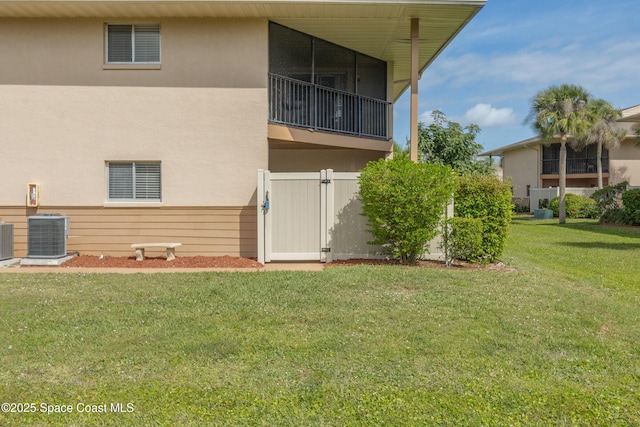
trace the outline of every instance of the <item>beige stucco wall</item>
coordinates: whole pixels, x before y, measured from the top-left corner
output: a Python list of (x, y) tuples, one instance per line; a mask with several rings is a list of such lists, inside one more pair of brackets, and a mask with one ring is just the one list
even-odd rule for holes
[(364, 168), (369, 161), (374, 161), (385, 157), (386, 152), (343, 149), (278, 149), (274, 150), (270, 150), (270, 171), (275, 172), (296, 172), (319, 171), (323, 169), (332, 169), (337, 172), (356, 172)]
[(505, 152), (502, 160), (503, 170), (503, 175), (504, 179), (511, 179), (513, 188), (514, 196), (518, 198), (527, 197), (527, 186), (536, 187), (539, 185), (539, 172), (540, 156), (538, 147), (528, 147), (517, 150)]
[(615, 184), (621, 182), (626, 181), (633, 186), (640, 186), (640, 147), (636, 146), (633, 138), (625, 140), (617, 149), (610, 150), (610, 183)]
[(0, 168), (3, 184), (0, 193), (0, 205), (24, 205), (27, 183), (38, 183), (41, 187), (41, 205), (100, 206), (106, 203), (105, 162), (111, 160), (153, 160), (162, 162), (162, 206), (242, 206), (255, 203), (256, 170), (268, 167), (267, 120), (267, 28), (267, 20), (152, 20), (161, 24), (161, 66), (156, 69), (108, 69), (104, 65), (104, 19), (59, 20), (50, 19), (0, 19), (0, 104)]

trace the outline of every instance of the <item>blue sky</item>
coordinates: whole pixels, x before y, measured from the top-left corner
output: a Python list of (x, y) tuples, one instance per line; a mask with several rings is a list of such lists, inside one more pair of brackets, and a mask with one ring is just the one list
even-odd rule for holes
[[(488, 0), (486, 5), (449, 45), (424, 73), (419, 83), (419, 112), (421, 121), (429, 123), (431, 110), (442, 110), (449, 120), (465, 125), (475, 123), (483, 129), (476, 139), (487, 150), (504, 146), (536, 135), (524, 122), (529, 112), (531, 100), (536, 93), (552, 85), (567, 83), (581, 85), (595, 97), (605, 99), (615, 107), (622, 109), (640, 104), (640, 0)], [(394, 139), (403, 145), (409, 137), (409, 90), (396, 103), (394, 109)]]

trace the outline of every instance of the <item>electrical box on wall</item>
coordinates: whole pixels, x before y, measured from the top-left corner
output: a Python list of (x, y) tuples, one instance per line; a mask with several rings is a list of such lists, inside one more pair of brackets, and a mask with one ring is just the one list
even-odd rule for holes
[(27, 207), (37, 207), (39, 206), (40, 194), (40, 189), (38, 184), (30, 183), (28, 184), (27, 197), (27, 202), (26, 200)]

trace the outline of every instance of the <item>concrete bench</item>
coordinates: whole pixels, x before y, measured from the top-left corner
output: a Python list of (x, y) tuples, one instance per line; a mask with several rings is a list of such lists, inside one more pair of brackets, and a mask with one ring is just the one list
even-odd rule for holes
[(145, 260), (144, 259), (145, 248), (165, 248), (167, 261), (175, 260), (175, 248), (181, 246), (181, 243), (137, 243), (130, 246), (136, 251), (136, 260), (139, 261)]

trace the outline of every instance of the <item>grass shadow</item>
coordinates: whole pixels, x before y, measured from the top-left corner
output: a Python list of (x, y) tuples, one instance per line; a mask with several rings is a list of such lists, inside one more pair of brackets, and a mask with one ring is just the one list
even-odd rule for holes
[(640, 248), (640, 243), (618, 243), (596, 242), (559, 242), (560, 245), (583, 249), (602, 249), (618, 251), (639, 250)]
[(640, 238), (640, 227), (625, 226), (621, 226), (602, 224), (594, 220), (569, 220), (564, 224), (559, 224), (557, 218), (546, 220), (536, 220), (525, 218), (519, 218), (514, 220), (522, 223), (526, 222), (541, 226), (565, 228), (596, 233), (611, 236), (615, 236), (629, 238)]

